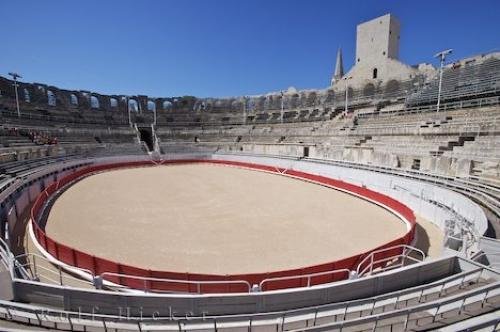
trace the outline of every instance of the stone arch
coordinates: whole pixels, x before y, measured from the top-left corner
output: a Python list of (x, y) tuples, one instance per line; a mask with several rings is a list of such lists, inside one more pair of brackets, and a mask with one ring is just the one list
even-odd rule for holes
[(147, 106), (148, 111), (156, 111), (156, 105), (153, 101), (149, 100), (148, 99)]
[(50, 90), (47, 90), (47, 104), (50, 106), (56, 106), (56, 97), (54, 93)]
[(227, 98), (223, 100), (223, 107), (227, 110), (232, 110), (232, 104), (234, 99), (232, 98)]
[(129, 99), (128, 102), (128, 109), (133, 112), (139, 112), (139, 105), (137, 101), (138, 100), (133, 99)]
[(255, 102), (255, 98), (251, 97), (250, 97), (246, 100), (245, 104), (246, 102), (246, 109), (250, 111), (254, 111), (255, 109), (256, 104)]
[(203, 109), (209, 111), (211, 111), (213, 109), (213, 105), (214, 103), (213, 99), (208, 99), (203, 102)]
[(224, 105), (224, 101), (220, 99), (216, 99), (214, 103), (214, 107), (218, 108), (222, 108)]
[(306, 106), (308, 107), (312, 107), (316, 105), (317, 95), (317, 93), (313, 91), (312, 93), (311, 91), (307, 97), (306, 102)]
[(385, 91), (387, 94), (391, 94), (396, 92), (400, 89), (400, 85), (399, 81), (395, 80), (391, 80), (386, 84)]
[(118, 102), (116, 98), (111, 97), (109, 100), (110, 104), (111, 109), (112, 108), (114, 108), (118, 107)]
[(363, 96), (366, 97), (373, 96), (375, 93), (375, 88), (374, 84), (370, 83), (369, 83), (365, 85), (363, 89)]
[(308, 93), (303, 91), (304, 92), (300, 92), (298, 104), (297, 103), (296, 107), (305, 107), (307, 104)]
[(281, 93), (280, 94), (276, 94), (272, 96), (272, 101), (271, 108), (274, 109), (279, 109), (281, 108), (281, 104), (283, 97)]
[(91, 95), (90, 98), (90, 107), (94, 109), (98, 109), (100, 106), (98, 98), (95, 96)]
[(258, 111), (263, 111), (265, 108), (266, 97), (265, 96), (261, 96), (256, 99), (256, 104), (255, 106)]
[(325, 101), (324, 101), (326, 104), (333, 103), (335, 98), (335, 93), (333, 89), (328, 89), (326, 95)]
[(75, 94), (71, 94), (70, 97), (70, 104), (73, 105), (78, 106), (78, 98)]
[(291, 109), (296, 108), (299, 106), (300, 100), (300, 95), (297, 93), (295, 93), (289, 97), (288, 100), (288, 107)]
[(273, 96), (271, 95), (267, 95), (264, 103), (264, 109), (272, 109), (273, 101)]
[(347, 94), (348, 92), (348, 98), (351, 99), (354, 97), (354, 89), (352, 87), (348, 87)]
[(23, 90), (24, 100), (26, 103), (30, 103), (31, 101), (31, 97), (29, 92), (27, 88), (24, 88)]
[[(204, 106), (204, 101), (200, 99), (197, 99), (193, 106), (193, 110), (197, 112), (204, 110), (205, 104)], [(165, 104), (167, 101), (164, 102), (164, 103)]]
[(171, 110), (173, 106), (172, 102), (168, 100), (164, 100), (166, 101), (163, 101), (162, 105), (162, 109), (165, 110)]
[(242, 108), (243, 107), (243, 103), (241, 99), (234, 99), (231, 103), (231, 109), (234, 110), (238, 110)]

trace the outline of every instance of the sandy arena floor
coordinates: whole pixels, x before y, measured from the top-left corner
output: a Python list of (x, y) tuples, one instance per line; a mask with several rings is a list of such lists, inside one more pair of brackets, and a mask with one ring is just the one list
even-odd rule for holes
[(389, 212), (375, 205), (336, 190), (274, 174), (218, 165), (198, 164), (115, 170), (95, 175), (78, 182), (59, 197), (51, 210), (46, 228), (48, 235), (57, 241), (94, 255), (135, 266), (159, 270), (205, 273), (228, 274), (273, 271), (309, 266), (343, 258), (378, 246), (404, 234), (407, 226)]

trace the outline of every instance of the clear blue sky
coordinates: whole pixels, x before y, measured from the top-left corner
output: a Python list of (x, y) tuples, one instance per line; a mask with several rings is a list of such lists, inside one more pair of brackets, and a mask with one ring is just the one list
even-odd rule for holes
[(10, 71), (17, 71), (23, 75), (23, 81), (47, 83), (63, 88), (89, 90), (102, 93), (160, 96), (194, 95), (202, 97), (211, 96), (229, 96), (264, 93), (294, 86), (298, 89), (327, 87), (334, 65), (336, 49), (342, 45), (346, 69), (352, 65), (355, 51), (355, 32), (356, 24), (390, 12), (398, 17), (402, 25), (400, 55), (402, 61), (409, 64), (434, 61), (433, 54), (448, 47), (456, 50), (450, 59), (455, 59), (500, 48), (500, 0), (416, 0), (412, 1), (360, 0), (257, 0), (253, 1), (233, 0), (134, 0), (99, 1), (37, 0), (0, 0), (0, 75), (5, 76)]

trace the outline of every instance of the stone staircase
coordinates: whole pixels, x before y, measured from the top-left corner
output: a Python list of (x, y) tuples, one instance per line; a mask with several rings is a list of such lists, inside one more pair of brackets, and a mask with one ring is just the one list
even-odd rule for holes
[(353, 145), (360, 147), (372, 139), (372, 136), (365, 136), (365, 137), (361, 139)]
[(461, 135), (463, 136), (459, 136), (457, 140), (449, 141), (448, 141), (447, 145), (444, 145), (438, 146), (438, 150), (430, 151), (431, 156), (440, 156), (444, 154), (444, 152), (448, 151), (452, 151), (456, 147), (463, 147), (465, 142), (472, 142), (475, 140), (476, 136), (471, 136)]

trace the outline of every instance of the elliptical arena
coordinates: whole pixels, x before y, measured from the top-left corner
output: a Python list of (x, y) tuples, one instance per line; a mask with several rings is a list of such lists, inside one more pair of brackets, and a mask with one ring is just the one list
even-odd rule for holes
[(410, 66), (398, 61), (399, 21), (389, 14), (358, 25), (355, 65), (345, 74), (340, 49), (330, 87), (319, 90), (298, 91), (294, 89), (262, 95), (228, 98), (164, 97), (104, 95), (88, 91), (70, 91), (39, 83), (25, 83), (0, 77), (0, 117), (1, 121), (0, 176), (0, 327), (18, 329), (130, 331), (312, 331), (498, 330), (500, 313), (500, 124), (500, 53), (481, 54), (446, 64), (446, 52), (441, 52), (442, 67), (425, 64)]

